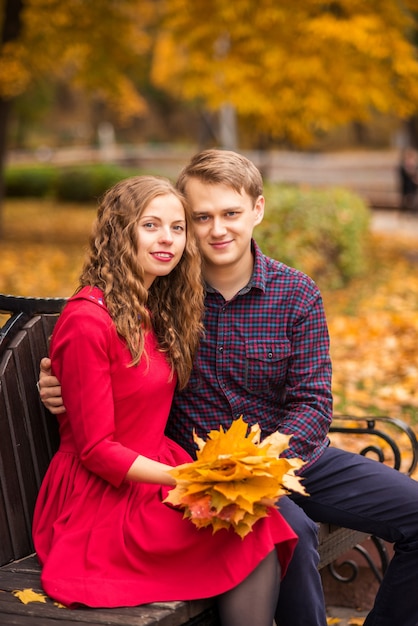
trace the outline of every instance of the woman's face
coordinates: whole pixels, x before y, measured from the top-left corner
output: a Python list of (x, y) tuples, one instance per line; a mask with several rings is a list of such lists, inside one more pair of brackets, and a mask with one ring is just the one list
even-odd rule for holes
[(144, 272), (144, 285), (148, 289), (156, 277), (167, 275), (173, 270), (180, 260), (184, 251), (186, 243), (186, 224), (185, 213), (182, 203), (174, 194), (167, 194), (155, 198), (147, 205), (139, 219), (137, 228), (138, 236), (138, 261)]

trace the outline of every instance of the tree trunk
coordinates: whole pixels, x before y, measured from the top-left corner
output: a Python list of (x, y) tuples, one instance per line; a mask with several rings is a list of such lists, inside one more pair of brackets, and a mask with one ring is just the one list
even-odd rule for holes
[(221, 146), (224, 149), (236, 151), (238, 147), (238, 138), (237, 129), (236, 110), (231, 104), (224, 104), (219, 111), (219, 134)]
[[(12, 100), (0, 97), (0, 239), (4, 236), (3, 218), (3, 211), (2, 211), (4, 195), (4, 174), (7, 146), (7, 133), (11, 107), (12, 107)], [(4, 44), (15, 40), (19, 37), (21, 30), (21, 16), (24, 3), (23, 0), (5, 0), (4, 10), (3, 27), (0, 36), (0, 53)]]

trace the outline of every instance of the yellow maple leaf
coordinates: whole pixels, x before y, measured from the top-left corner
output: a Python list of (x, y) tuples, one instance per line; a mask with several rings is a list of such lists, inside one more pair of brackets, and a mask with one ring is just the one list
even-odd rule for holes
[(36, 592), (31, 588), (25, 588), (27, 589), (13, 591), (12, 594), (19, 599), (22, 603), (27, 604), (33, 602), (37, 602), (46, 603), (46, 597), (44, 594)]
[(302, 459), (285, 459), (278, 456), (288, 447), (290, 436), (274, 433), (261, 442), (261, 429), (257, 424), (249, 428), (241, 417), (232, 423), (229, 429), (211, 430), (206, 441), (193, 434), (199, 449), (196, 461), (178, 466), (169, 472), (177, 479), (176, 487), (170, 491), (165, 501), (184, 509), (184, 517), (189, 519), (199, 528), (211, 526), (214, 533), (223, 528), (233, 528), (242, 538), (250, 531), (257, 520), (268, 515), (268, 508), (274, 506), (281, 497), (292, 491), (306, 492), (295, 472), (303, 466)]

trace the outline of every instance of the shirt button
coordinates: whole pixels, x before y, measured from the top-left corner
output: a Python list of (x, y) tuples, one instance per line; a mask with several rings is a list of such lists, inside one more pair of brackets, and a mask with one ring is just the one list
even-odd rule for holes
[(273, 353), (271, 352), (268, 353), (268, 358), (271, 359), (273, 358)]
[(223, 346), (220, 346), (218, 349), (218, 350), (221, 354), (223, 351)]

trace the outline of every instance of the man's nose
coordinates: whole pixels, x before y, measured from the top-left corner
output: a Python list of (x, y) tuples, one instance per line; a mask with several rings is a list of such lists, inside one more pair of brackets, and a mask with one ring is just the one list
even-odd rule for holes
[(222, 219), (215, 218), (213, 221), (212, 228), (212, 235), (218, 237), (224, 235), (226, 231), (225, 225)]

